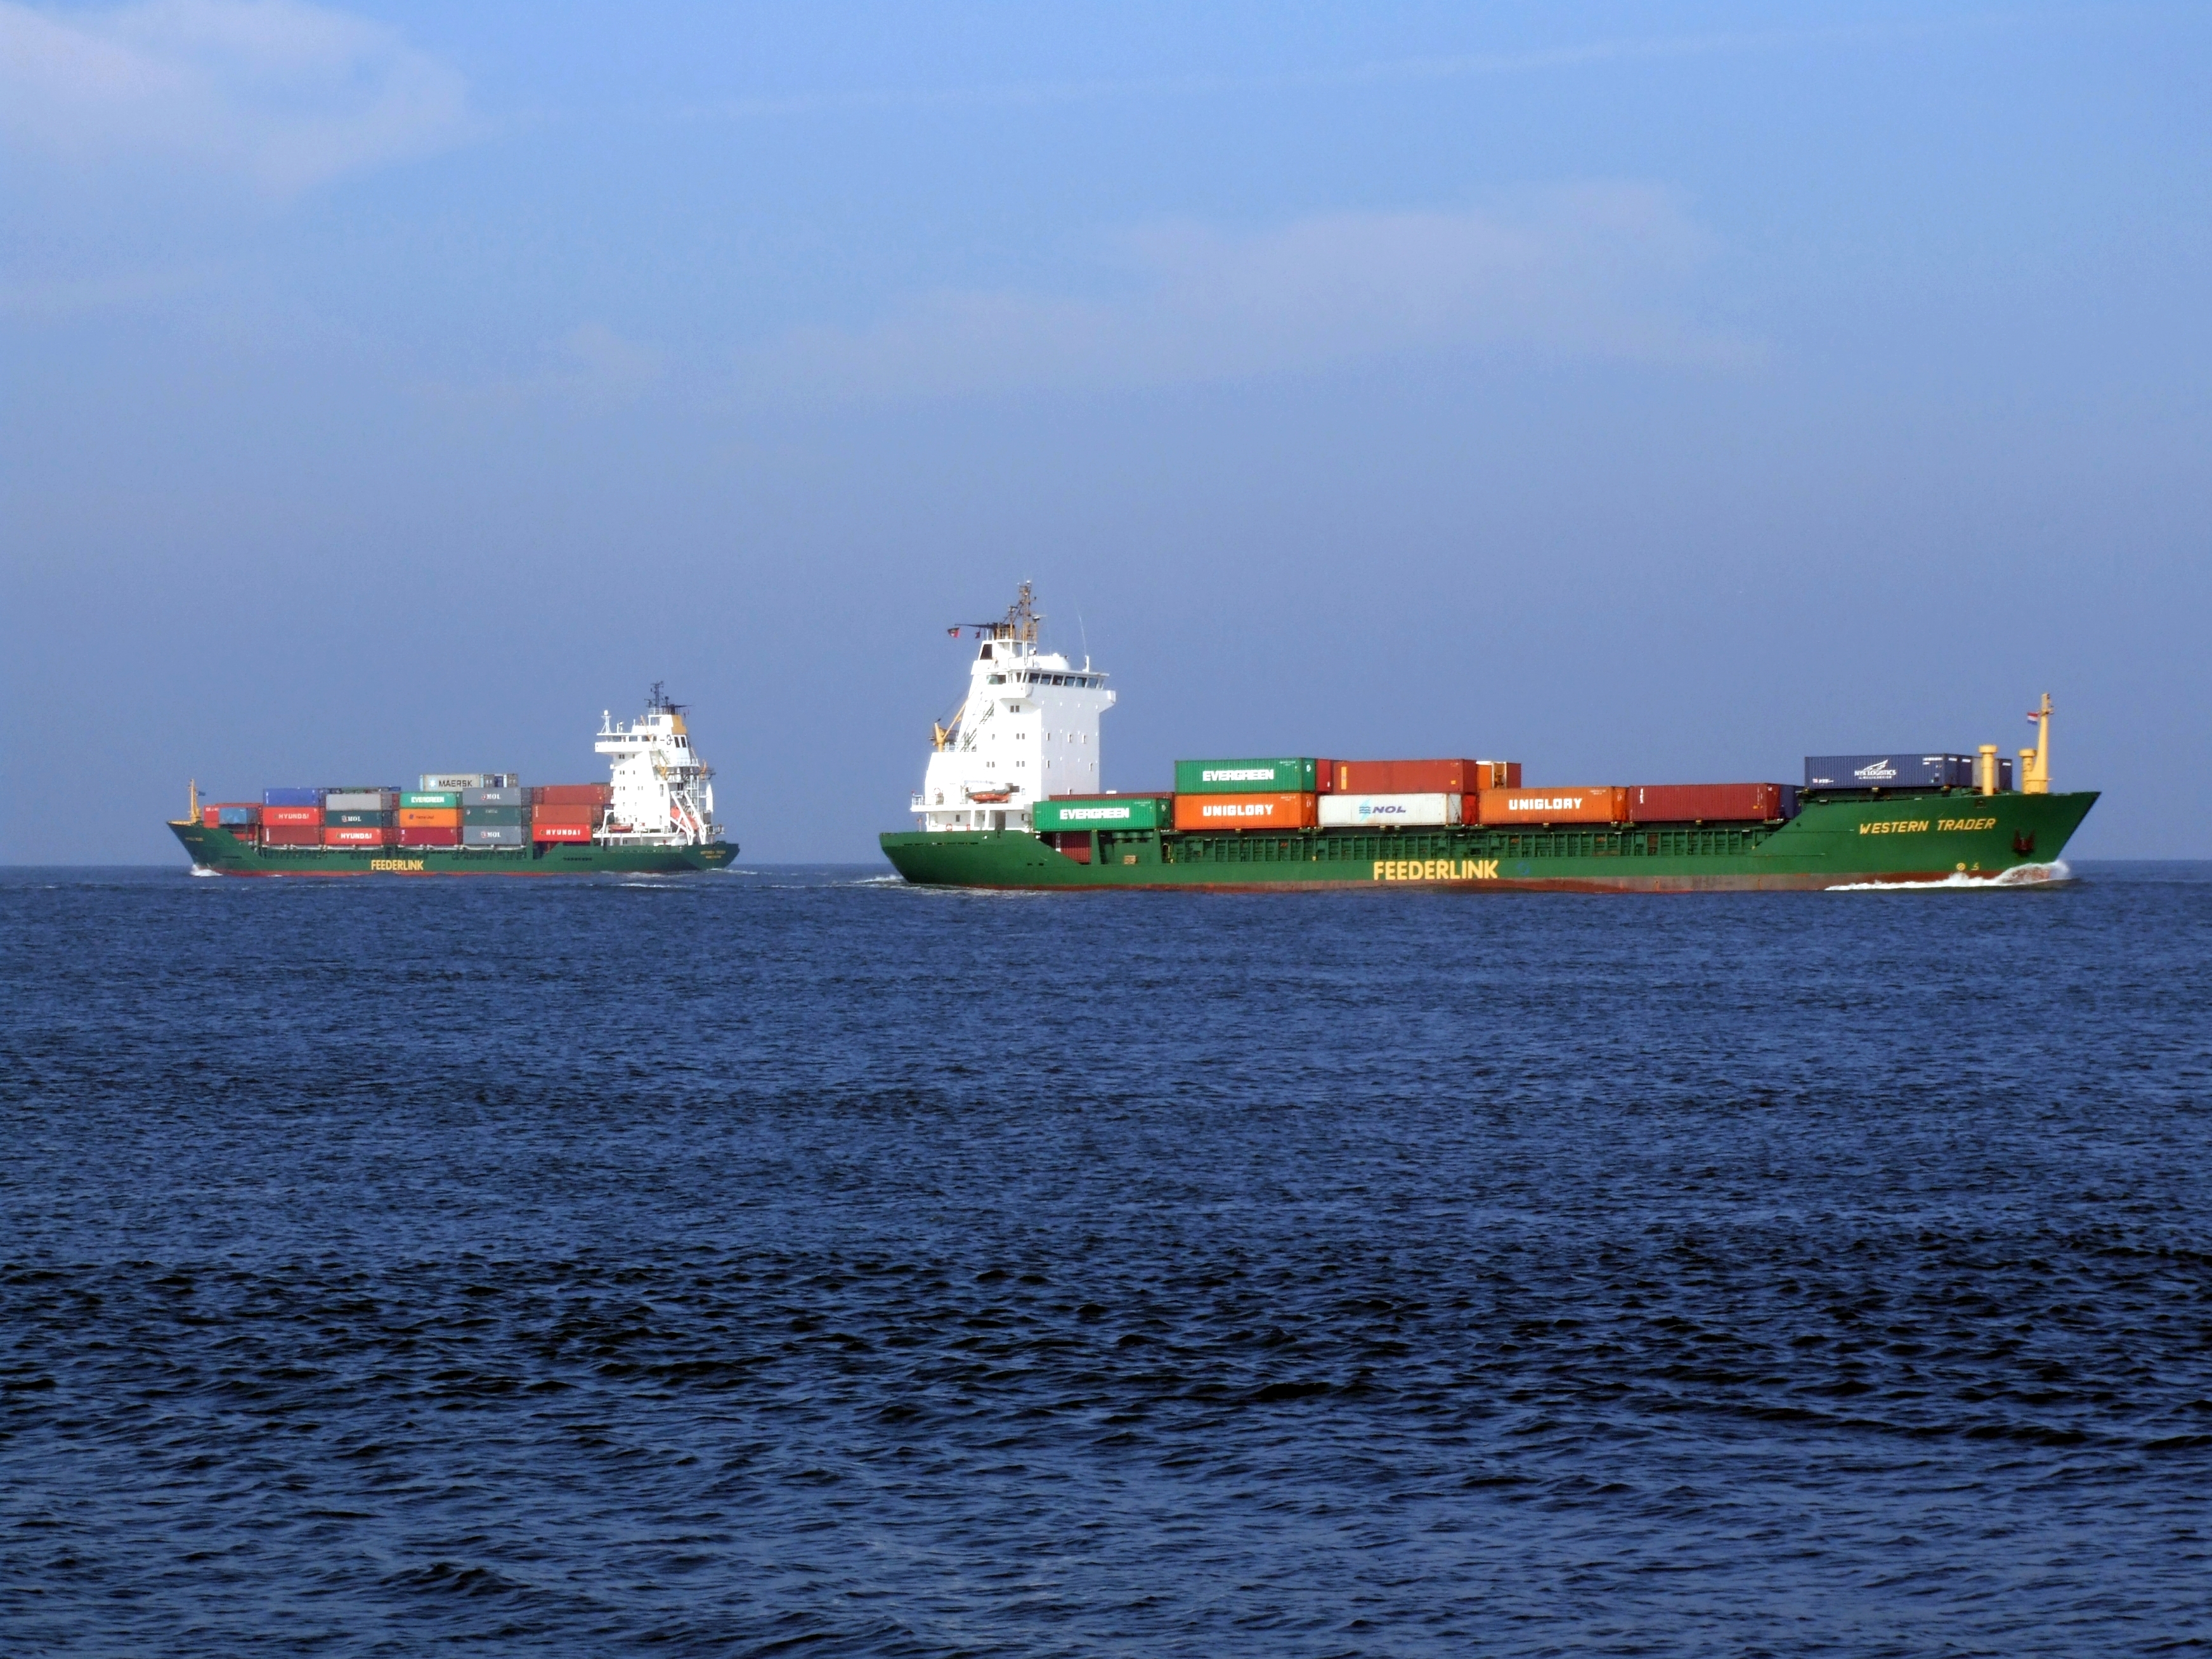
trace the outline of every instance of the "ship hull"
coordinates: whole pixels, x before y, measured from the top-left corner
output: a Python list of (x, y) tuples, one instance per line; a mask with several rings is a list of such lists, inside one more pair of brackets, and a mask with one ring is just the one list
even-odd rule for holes
[(712, 842), (699, 846), (633, 847), (601, 844), (544, 843), (515, 848), (262, 847), (220, 828), (173, 820), (170, 825), (197, 868), (223, 875), (246, 877), (471, 876), (546, 877), (611, 874), (671, 875), (725, 870), (739, 851), (735, 842)]
[(1468, 827), (1428, 830), (1320, 830), (1182, 834), (1170, 831), (1101, 831), (1058, 847), (1027, 831), (897, 832), (882, 836), (883, 852), (902, 877), (917, 885), (1026, 890), (1079, 889), (1294, 890), (1409, 885), (1472, 890), (1614, 893), (1818, 890), (1863, 884), (2000, 884), (2051, 878), (2060, 854), (2099, 796), (2089, 792), (2063, 794), (1935, 795), (1808, 801), (1796, 817), (1779, 824)]

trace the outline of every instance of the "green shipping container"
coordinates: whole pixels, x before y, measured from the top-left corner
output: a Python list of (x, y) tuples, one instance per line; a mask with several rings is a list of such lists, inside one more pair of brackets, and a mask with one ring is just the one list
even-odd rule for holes
[(453, 808), (461, 805), (459, 791), (419, 791), (401, 793), (400, 800), (401, 808)]
[(1168, 820), (1165, 801), (1161, 797), (1146, 796), (1042, 801), (1031, 807), (1032, 829), (1040, 833), (1096, 830), (1154, 830), (1163, 827)]
[(1315, 793), (1319, 761), (1313, 757), (1176, 761), (1176, 787), (1177, 793)]
[(325, 808), (324, 821), (325, 826), (364, 827), (391, 827), (394, 822), (394, 813), (380, 811), (333, 810)]
[(520, 827), (527, 821), (527, 809), (515, 805), (478, 805), (463, 807), (463, 823), (465, 827), (477, 826), (498, 826)]

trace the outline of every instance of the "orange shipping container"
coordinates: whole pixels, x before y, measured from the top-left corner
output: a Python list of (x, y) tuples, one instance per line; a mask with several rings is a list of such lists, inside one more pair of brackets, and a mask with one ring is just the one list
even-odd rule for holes
[(1174, 827), (1178, 830), (1269, 830), (1301, 829), (1314, 826), (1317, 818), (1317, 795), (1304, 793), (1255, 794), (1179, 794), (1175, 799)]
[(459, 828), (461, 822), (461, 808), (400, 808), (397, 813), (398, 826), (403, 828)]
[(1483, 791), (1463, 804), (1474, 807), (1476, 820), (1486, 826), (1521, 823), (1607, 823), (1626, 822), (1629, 818), (1628, 790), (1617, 786), (1586, 788), (1493, 789)]

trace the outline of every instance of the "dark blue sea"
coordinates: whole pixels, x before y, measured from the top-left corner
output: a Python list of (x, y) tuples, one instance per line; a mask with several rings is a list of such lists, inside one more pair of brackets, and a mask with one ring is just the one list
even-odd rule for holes
[(2156, 1654), (2212, 1647), (2212, 866), (2088, 866), (2075, 885), (2034, 890), (1601, 898), (1421, 893), (992, 896), (915, 891), (860, 869), (785, 869), (658, 882), (243, 882), (151, 871), (0, 873), (0, 1653), (755, 1655)]

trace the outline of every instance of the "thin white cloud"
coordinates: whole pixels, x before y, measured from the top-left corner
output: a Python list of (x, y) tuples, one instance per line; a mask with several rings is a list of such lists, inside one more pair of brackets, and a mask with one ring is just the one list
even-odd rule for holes
[[(1358, 64), (1269, 74), (1202, 74), (1002, 83), (959, 87), (862, 89), (753, 96), (659, 108), (656, 114), (692, 120), (746, 120), (842, 112), (898, 112), (981, 106), (1045, 106), (1124, 100), (1293, 92), (1436, 82), (1533, 74), (1598, 64), (1756, 53), (1808, 46), (1919, 38), (1940, 26), (1924, 20), (1901, 25), (1744, 31), (1676, 36), (1618, 38), (1555, 47), (1377, 60)], [(1945, 19), (1941, 27), (1993, 21), (1982, 16)]]
[(742, 374), (756, 392), (826, 401), (902, 399), (1056, 388), (1109, 388), (1241, 380), (1429, 355), (1486, 352), (1721, 365), (1745, 362), (1755, 349), (1690, 320), (1676, 296), (1710, 243), (1668, 191), (1636, 185), (1590, 185), (1536, 192), (1496, 210), (1334, 213), (1242, 235), (1188, 222), (1154, 226), (1121, 239), (1125, 286), (1104, 297), (1004, 290), (942, 292), (913, 299), (865, 327), (796, 329), (748, 356)]
[(468, 122), (466, 85), (453, 67), (410, 46), (389, 27), (299, 0), (149, 0), (119, 7), (64, 12), (0, 0), (0, 139), (11, 147), (83, 164), (152, 158), (240, 174), (270, 194), (290, 194), (331, 179), (437, 149), (460, 137)]
[(529, 405), (553, 405), (580, 412), (599, 412), (625, 405), (645, 395), (665, 376), (665, 359), (658, 348), (625, 337), (604, 324), (587, 321), (545, 346), (539, 366), (532, 372), (473, 382), (441, 381), (423, 386), (424, 395), (437, 404), (464, 411), (513, 410)]

